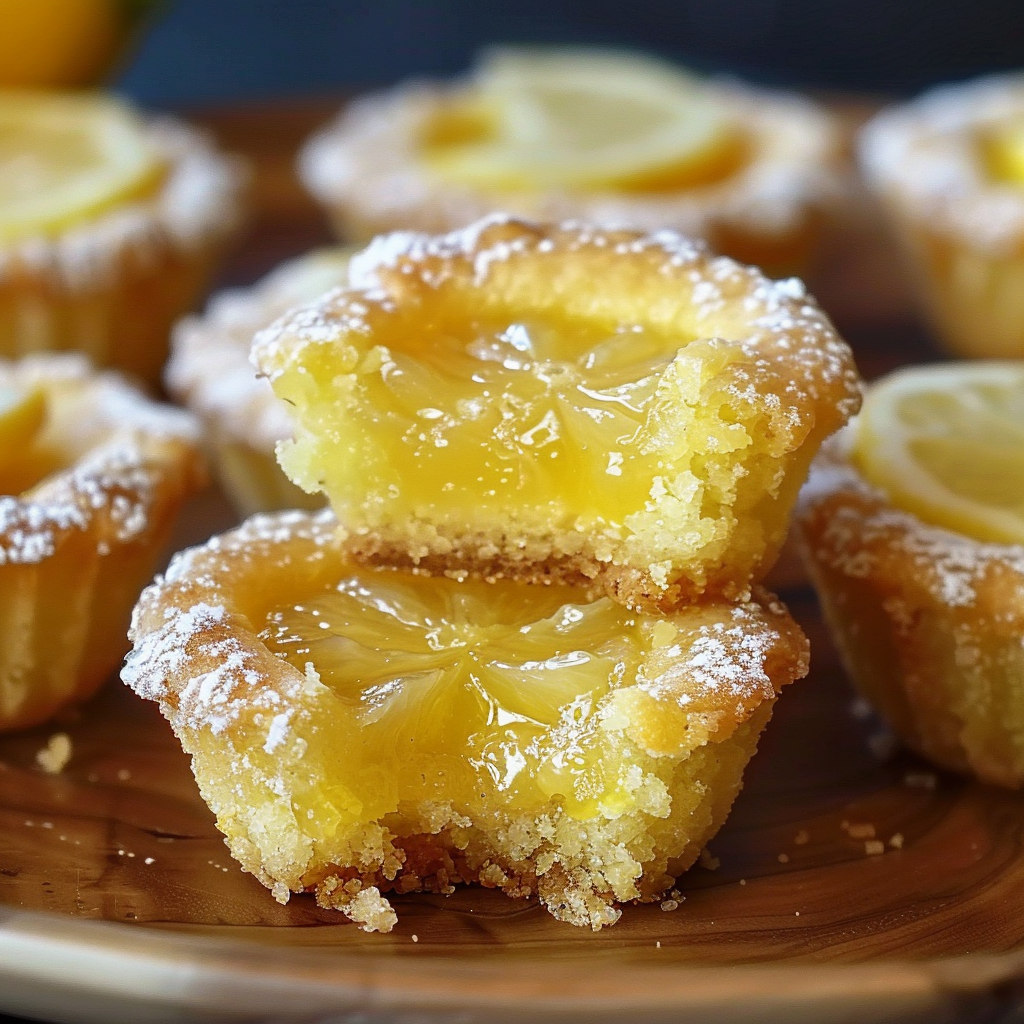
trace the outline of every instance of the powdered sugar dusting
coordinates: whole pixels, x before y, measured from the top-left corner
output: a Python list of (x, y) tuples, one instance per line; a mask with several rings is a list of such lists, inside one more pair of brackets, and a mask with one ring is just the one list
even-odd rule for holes
[(884, 493), (867, 482), (847, 459), (852, 433), (848, 431), (830, 441), (815, 464), (801, 495), (798, 513), (801, 518), (809, 517), (827, 504), (831, 511), (815, 547), (815, 558), (853, 578), (868, 578), (885, 571), (888, 563), (903, 564), (905, 573), (913, 565), (913, 581), (927, 589), (934, 602), (951, 609), (974, 607), (981, 589), (994, 570), (1015, 574), (1024, 589), (1024, 546), (988, 543), (924, 523), (918, 517), (894, 507)]
[(52, 443), (64, 454), (68, 465), (47, 477), (30, 492), (20, 496), (0, 496), (0, 564), (35, 564), (54, 555), (62, 537), (71, 532), (95, 530), (99, 547), (128, 542), (146, 533), (167, 467), (161, 458), (154, 458), (151, 445), (166, 440), (179, 441), (190, 447), (198, 444), (199, 427), (187, 413), (151, 402), (112, 373), (92, 373), (84, 359), (74, 355), (33, 356), (16, 363), (0, 361), (0, 385), (19, 387), (41, 386), (51, 397)]
[[(349, 262), (349, 287), (324, 295), (318, 302), (287, 315), (255, 336), (252, 357), (260, 372), (272, 378), (301, 358), (304, 346), (323, 344), (366, 346), (373, 335), (374, 325), (394, 311), (412, 290), (480, 289), (480, 303), (499, 265), (510, 274), (541, 272), (555, 290), (569, 286), (575, 253), (592, 259), (637, 261), (665, 284), (663, 318), (693, 316), (701, 337), (730, 339), (746, 346), (753, 372), (779, 373), (787, 378), (787, 405), (812, 400), (833, 405), (836, 428), (858, 408), (860, 400), (859, 379), (849, 350), (796, 278), (774, 283), (757, 270), (723, 257), (711, 257), (702, 243), (665, 229), (648, 234), (569, 222), (551, 228), (498, 213), (439, 237), (401, 231), (378, 239)], [(612, 275), (614, 263), (601, 263), (602, 272)]]

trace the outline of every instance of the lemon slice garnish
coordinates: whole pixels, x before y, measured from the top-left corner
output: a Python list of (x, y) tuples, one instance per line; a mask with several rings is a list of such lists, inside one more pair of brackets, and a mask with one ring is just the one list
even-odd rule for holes
[(740, 142), (738, 134), (724, 108), (697, 79), (652, 59), (591, 51), (513, 49), (494, 50), (476, 72), (477, 92), (467, 108), (485, 136), (462, 141), (455, 132), (454, 144), (428, 146), (426, 162), (441, 177), (475, 185), (517, 189), (561, 187), (596, 190), (670, 190), (694, 186), (720, 177), (736, 164)]
[(991, 133), (984, 141), (984, 149), (988, 168), (991, 174), (998, 180), (1024, 186), (1024, 120), (1018, 120)]
[(0, 384), (0, 470), (7, 463), (24, 455), (26, 448), (46, 422), (47, 414), (47, 399), (44, 390), (38, 387), (24, 389)]
[(161, 160), (148, 141), (142, 119), (128, 107), (113, 99), (99, 96), (10, 92), (0, 92), (0, 241), (40, 234), (51, 235), (75, 223), (87, 220), (119, 204), (153, 193), (163, 171)]
[(928, 522), (987, 542), (1024, 543), (1024, 364), (1015, 362), (977, 362), (913, 368), (892, 373), (869, 389), (861, 415), (853, 453), (867, 479), (887, 492), (895, 504)]

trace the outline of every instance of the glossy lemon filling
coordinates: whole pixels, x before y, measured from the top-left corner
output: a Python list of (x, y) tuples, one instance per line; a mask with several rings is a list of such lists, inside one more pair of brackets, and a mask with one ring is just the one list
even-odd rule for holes
[(308, 808), (298, 807), (300, 821), (312, 810), (321, 829), (374, 821), (401, 806), (448, 799), (471, 818), (499, 802), (505, 810), (535, 812), (555, 801), (573, 818), (613, 817), (632, 808), (635, 800), (623, 786), (623, 766), (600, 741), (602, 725), (596, 706), (611, 691), (634, 684), (653, 642), (674, 638), (675, 628), (650, 616), (638, 616), (606, 599), (591, 601), (578, 588), (424, 578), (388, 570), (360, 570), (302, 601), (272, 610), (259, 637), (273, 652), (309, 675), (311, 664), (319, 681), (340, 698), (340, 712), (349, 722), (332, 722), (332, 732), (351, 736), (351, 741), (331, 754), (338, 769), (331, 784), (307, 793)]

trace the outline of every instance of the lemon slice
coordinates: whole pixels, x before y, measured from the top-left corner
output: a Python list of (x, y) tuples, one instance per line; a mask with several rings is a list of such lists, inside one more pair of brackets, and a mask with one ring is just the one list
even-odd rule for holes
[(627, 190), (666, 190), (690, 187), (722, 176), (735, 162), (739, 140), (735, 128), (720, 103), (694, 78), (651, 59), (592, 51), (503, 49), (492, 52), (477, 71), (477, 104), (490, 111), (492, 127), (487, 137), (429, 148), (426, 162), (442, 177), (476, 185), (520, 189), (560, 187)]
[(45, 423), (47, 414), (47, 401), (45, 392), (39, 387), (24, 389), (0, 384), (0, 469), (14, 459), (23, 456), (25, 449)]
[(127, 106), (109, 97), (19, 92), (0, 92), (0, 241), (40, 234), (51, 235), (82, 220), (87, 220), (120, 203), (153, 193), (162, 173), (161, 161), (147, 140), (142, 119)]
[(928, 522), (987, 542), (1024, 543), (1024, 364), (1016, 362), (977, 362), (914, 368), (893, 373), (870, 388), (861, 413), (854, 453), (866, 478), (889, 493), (894, 503)]
[(989, 170), (997, 180), (1024, 186), (1024, 120), (1019, 120), (993, 133), (985, 140), (985, 153)]

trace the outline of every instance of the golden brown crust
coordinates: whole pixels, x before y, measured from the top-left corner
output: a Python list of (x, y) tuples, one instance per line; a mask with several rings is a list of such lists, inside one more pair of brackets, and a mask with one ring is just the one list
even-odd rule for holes
[[(20, 494), (0, 496), (0, 729), (22, 728), (43, 721), (61, 707), (88, 698), (112, 671), (125, 650), (124, 634), (132, 605), (160, 555), (181, 502), (205, 482), (195, 423), (183, 413), (154, 405), (110, 374), (92, 374), (79, 356), (40, 356), (16, 364), (0, 361), (0, 385), (42, 386), (50, 401), (50, 421), (26, 460), (43, 467), (31, 487)], [(0, 479), (0, 493), (8, 489), (6, 480)]]
[(576, 219), (653, 231), (665, 228), (705, 239), (717, 250), (742, 260), (772, 267), (777, 273), (794, 272), (807, 266), (823, 211), (833, 205), (839, 134), (827, 112), (794, 95), (709, 82), (703, 87), (728, 111), (745, 139), (746, 162), (722, 180), (673, 193), (631, 194), (609, 192), (491, 193), (434, 179), (418, 151), (427, 126), (448, 107), (471, 93), (472, 85), (442, 86), (419, 84), (356, 100), (306, 144), (299, 165), (304, 182), (329, 212), (341, 237), (365, 241), (385, 231), (414, 230), (434, 233), (456, 229), (499, 209), (542, 220)]
[[(642, 483), (634, 511), (622, 522), (582, 521), (567, 510), (506, 505), (486, 520), (486, 511), (467, 509), (450, 518), (352, 501), (335, 509), (350, 534), (352, 550), (362, 558), (529, 579), (596, 580), (618, 599), (647, 608), (669, 608), (707, 593), (741, 600), (770, 567), (784, 539), (789, 510), (815, 449), (859, 407), (859, 380), (850, 351), (796, 279), (772, 283), (756, 270), (707, 253), (699, 244), (666, 231), (648, 235), (575, 225), (539, 225), (499, 215), (439, 238), (403, 233), (379, 239), (351, 262), (351, 283), (258, 334), (253, 359), (292, 406), (297, 420), (296, 442), (283, 448), (287, 468), (302, 459), (317, 464), (292, 475), (310, 490), (331, 476), (316, 452), (324, 424), (308, 410), (308, 363), (338, 385), (359, 389), (359, 354), (386, 341), (409, 318), (507, 316), (511, 320), (547, 315), (611, 324), (639, 324), (682, 344), (659, 384), (678, 397), (643, 424), (642, 444), (664, 453), (664, 475)], [(345, 403), (335, 403), (339, 424), (347, 414)], [(743, 434), (743, 444), (733, 444), (730, 433)]]
[(339, 700), (309, 665), (304, 673), (270, 653), (256, 632), (270, 608), (301, 599), (344, 574), (347, 559), (332, 516), (294, 512), (254, 518), (237, 530), (175, 558), (165, 578), (146, 590), (136, 609), (131, 632), (135, 646), (122, 676), (140, 695), (158, 702), (192, 760), (201, 790), (215, 812), (234, 855), (283, 901), (291, 891), (314, 891), (321, 905), (342, 910), (368, 930), (390, 930), (395, 917), (381, 891), (448, 891), (457, 882), (474, 881), (517, 896), (538, 895), (555, 917), (597, 929), (619, 917), (615, 901), (654, 899), (691, 863), (724, 819), (779, 688), (807, 671), (806, 641), (783, 607), (765, 594), (745, 605), (709, 604), (651, 625), (670, 634), (665, 644), (653, 647), (643, 673), (603, 697), (595, 742), (627, 772), (633, 809), (576, 820), (553, 797), (540, 813), (511, 810), (497, 788), (476, 817), (441, 791), (435, 799), (399, 805), (375, 821), (322, 833), (319, 802), (309, 803), (308, 779), (330, 790), (338, 783), (335, 752), (353, 743)]
[(840, 436), (826, 447), (802, 496), (798, 516), (807, 562), (849, 673), (868, 697), (881, 709), (907, 744), (940, 764), (998, 784), (1017, 787), (1024, 784), (1024, 652), (1024, 550), (1020, 546), (985, 543), (930, 525), (894, 506), (884, 493), (868, 485), (848, 459), (847, 441)]

